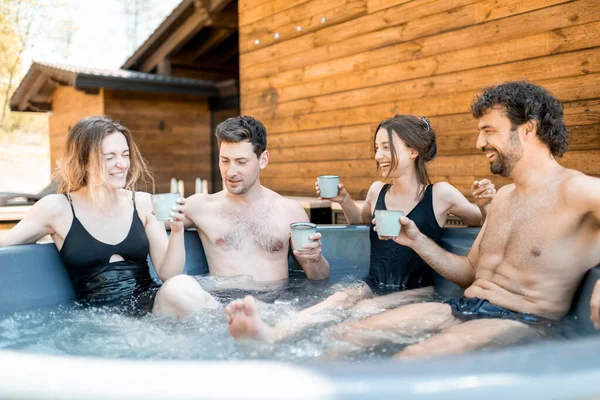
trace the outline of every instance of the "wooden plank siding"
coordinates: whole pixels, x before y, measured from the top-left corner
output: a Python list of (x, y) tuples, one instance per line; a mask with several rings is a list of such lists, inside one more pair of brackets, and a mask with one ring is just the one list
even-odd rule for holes
[(83, 118), (96, 115), (100, 116), (104, 115), (103, 91), (101, 88), (97, 94), (87, 94), (70, 86), (58, 86), (55, 90), (52, 99), (52, 112), (49, 116), (49, 133), (51, 172), (54, 173), (57, 165), (57, 160), (62, 157), (70, 127)]
[[(105, 90), (105, 114), (114, 119), (122, 121), (131, 131), (155, 178), (157, 193), (169, 191), (171, 178), (183, 179), (186, 195), (193, 194), (196, 176), (210, 181), (211, 173), (211, 118), (207, 99), (193, 96), (142, 93)], [(160, 121), (163, 121), (164, 129), (159, 129)], [(151, 187), (145, 190), (152, 191)]]
[(338, 174), (355, 199), (362, 199), (372, 182), (377, 179), (373, 157), (373, 134), (379, 122), (397, 113), (429, 116), (437, 133), (438, 157), (428, 166), (433, 181), (449, 181), (468, 196), (473, 179), (490, 178), (499, 186), (509, 183), (509, 179), (491, 175), (487, 159), (475, 148), (477, 122), (469, 112), (474, 97), (483, 87), (509, 80), (525, 79), (546, 87), (564, 103), (566, 124), (571, 130), (570, 151), (558, 162), (592, 175), (600, 175), (600, 9), (596, 0), (438, 0), (347, 0), (323, 1), (239, 0), (240, 40), (240, 85), (242, 113), (260, 119), (267, 127), (271, 164), (260, 173), (263, 184), (284, 194), (314, 196), (314, 180), (319, 174)]

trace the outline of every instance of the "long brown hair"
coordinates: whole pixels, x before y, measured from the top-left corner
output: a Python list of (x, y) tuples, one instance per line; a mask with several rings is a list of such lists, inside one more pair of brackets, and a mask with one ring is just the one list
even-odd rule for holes
[(151, 184), (154, 190), (154, 180), (139, 149), (133, 140), (130, 131), (122, 124), (107, 117), (93, 116), (78, 121), (69, 131), (63, 156), (58, 162), (58, 167), (53, 176), (59, 180), (58, 193), (68, 193), (86, 186), (93, 202), (98, 205), (103, 203), (108, 189), (102, 147), (102, 142), (105, 137), (116, 132), (123, 134), (128, 144), (130, 156), (130, 165), (127, 176), (125, 189), (135, 191), (138, 183)]
[[(437, 153), (436, 135), (429, 120), (424, 116), (417, 117), (410, 115), (397, 115), (380, 123), (375, 132), (374, 141), (374, 148), (376, 143), (376, 138), (377, 132), (381, 129), (385, 129), (388, 135), (392, 161), (386, 180), (389, 175), (398, 165), (395, 146), (393, 140), (394, 133), (409, 147), (418, 152), (418, 156), (415, 160), (415, 167), (417, 180), (422, 186), (419, 196), (423, 195), (426, 186), (431, 183), (425, 164), (434, 159)], [(378, 163), (378, 173), (380, 167)]]

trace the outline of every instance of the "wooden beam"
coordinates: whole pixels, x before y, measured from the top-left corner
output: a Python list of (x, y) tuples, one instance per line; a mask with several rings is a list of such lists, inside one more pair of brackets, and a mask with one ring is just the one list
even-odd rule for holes
[(215, 13), (219, 12), (223, 9), (229, 4), (231, 0), (209, 0), (209, 4), (208, 8), (211, 13)]
[(27, 109), (29, 105), (30, 101), (39, 91), (47, 81), (47, 77), (44, 73), (40, 73), (34, 81), (30, 86), (21, 100), (18, 105), (18, 110), (23, 111)]
[(171, 76), (171, 63), (169, 59), (167, 58), (163, 58), (165, 59), (160, 60), (157, 66), (157, 71), (158, 75), (165, 76)]
[(197, 8), (194, 12), (169, 38), (144, 62), (140, 68), (141, 72), (149, 72), (155, 68), (161, 60), (166, 58), (181, 47), (192, 37), (202, 29), (206, 25), (210, 18), (207, 12), (204, 8)]
[(236, 31), (238, 30), (238, 17), (237, 6), (234, 7), (232, 6), (217, 12), (210, 11), (210, 15), (211, 19), (210, 25), (216, 28), (223, 28), (230, 29)]
[(212, 69), (229, 72), (238, 72), (238, 68), (236, 66), (226, 65), (221, 65), (222, 60), (223, 56), (206, 58), (206, 57), (200, 60), (195, 61), (190, 58), (192, 57), (182, 56), (177, 56), (179, 57), (169, 58), (172, 68), (183, 67), (194, 69), (203, 70), (203, 69), (210, 70)]
[(219, 45), (232, 35), (235, 31), (228, 29), (216, 29), (214, 33), (205, 41), (201, 45), (192, 55), (192, 59), (195, 60), (197, 59), (210, 50), (217, 47)]

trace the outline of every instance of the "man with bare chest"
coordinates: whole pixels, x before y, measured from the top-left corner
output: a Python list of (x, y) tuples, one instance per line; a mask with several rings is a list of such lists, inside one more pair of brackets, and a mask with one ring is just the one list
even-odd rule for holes
[[(489, 158), (491, 173), (513, 178), (514, 183), (501, 188), (492, 203), (486, 220), (467, 257), (452, 254), (442, 249), (421, 233), (412, 221), (402, 217), (402, 232), (394, 240), (413, 249), (442, 276), (466, 288), (463, 298), (452, 299), (445, 303), (421, 303), (400, 307), (362, 321), (345, 324), (335, 333), (343, 340), (357, 344), (372, 345), (379, 341), (376, 331), (390, 331), (402, 336), (438, 333), (422, 342), (406, 347), (397, 357), (428, 356), (461, 352), (490, 346), (516, 343), (540, 334), (540, 327), (558, 321), (568, 313), (577, 287), (587, 271), (600, 263), (600, 179), (563, 167), (556, 161), (568, 148), (568, 133), (563, 121), (562, 104), (543, 88), (526, 82), (510, 82), (488, 88), (471, 107), (474, 117), (479, 119), (477, 146)], [(592, 318), (595, 328), (600, 329), (600, 280), (595, 285), (591, 301)]]
[[(219, 167), (226, 190), (211, 195), (199, 194), (191, 196), (187, 202), (186, 215), (186, 227), (194, 227), (198, 230), (207, 259), (211, 275), (224, 277), (241, 276), (249, 277), (245, 284), (249, 290), (265, 282), (282, 282), (288, 278), (288, 252), (290, 248), (290, 224), (294, 222), (308, 222), (308, 215), (297, 202), (283, 197), (260, 184), (259, 171), (268, 165), (269, 154), (266, 148), (266, 131), (263, 124), (251, 117), (242, 116), (226, 120), (215, 129), (219, 147)], [(329, 277), (329, 264), (322, 255), (321, 235), (317, 233), (311, 237), (314, 241), (302, 249), (293, 249), (293, 253), (309, 279), (324, 279)]]

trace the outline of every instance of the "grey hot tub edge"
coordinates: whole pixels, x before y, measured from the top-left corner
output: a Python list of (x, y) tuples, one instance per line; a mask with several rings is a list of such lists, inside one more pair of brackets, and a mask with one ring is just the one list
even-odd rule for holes
[[(0, 316), (17, 311), (54, 305), (74, 300), (74, 293), (58, 252), (53, 244), (36, 244), (4, 248), (0, 248), (0, 309)], [(370, 250), (367, 226), (341, 225), (322, 225), (318, 227), (323, 236), (323, 253), (331, 262), (333, 275), (347, 272), (343, 270), (336, 271), (336, 265), (340, 262), (346, 266), (350, 264), (360, 267), (360, 273), (366, 273), (368, 267)], [(572, 312), (577, 316), (581, 330), (588, 332), (594, 331), (589, 318), (590, 312), (589, 301), (594, 284), (600, 277), (600, 265), (590, 271), (584, 279), (573, 304)], [(187, 231), (185, 235), (186, 251), (186, 265), (183, 272), (192, 275), (200, 275), (208, 273), (207, 262), (198, 236), (195, 231)], [(444, 230), (441, 242), (443, 247), (456, 254), (466, 255), (479, 231), (479, 228), (449, 228)], [(447, 296), (460, 295), (463, 289), (436, 275), (435, 284), (437, 290)], [(297, 268), (294, 258), (290, 258), (290, 268)], [(152, 275), (156, 277), (151, 267)]]
[[(302, 368), (325, 380), (327, 387), (319, 396), (293, 396), (294, 387), (292, 382), (283, 382), (290, 391), (268, 398), (385, 399), (390, 398), (419, 399), (498, 399), (515, 398), (538, 399), (587, 399), (600, 396), (600, 337), (596, 335), (575, 340), (541, 343), (513, 348), (415, 361), (384, 360), (358, 363), (320, 363)], [(22, 246), (0, 249), (0, 315), (24, 309), (54, 305), (74, 299), (71, 286), (57, 251), (52, 244)], [(369, 258), (368, 227), (359, 226), (322, 226), (324, 252), (329, 259), (358, 265), (365, 271)], [(589, 300), (593, 285), (600, 277), (598, 266), (587, 275), (574, 302), (573, 310), (585, 331), (593, 330), (589, 321)], [(457, 229), (445, 230), (442, 241), (444, 247), (458, 254), (466, 254), (479, 230), (473, 228)], [(187, 232), (186, 237), (187, 259), (185, 272), (189, 274), (206, 273), (206, 261), (196, 232)], [(138, 363), (140, 367), (149, 368), (150, 364), (163, 374), (181, 364), (155, 361)], [(460, 294), (461, 289), (438, 277), (436, 287), (445, 294)], [(188, 398), (208, 398), (201, 384), (193, 383), (194, 395)], [(7, 398), (11, 384), (0, 379), (0, 398)], [(200, 370), (207, 362), (184, 364), (191, 370)], [(18, 369), (30, 380), (36, 378), (26, 369)], [(227, 398), (229, 391), (225, 385), (219, 398)], [(56, 361), (39, 356), (39, 362), (52, 363)], [(9, 352), (0, 352), (1, 357), (15, 357)], [(123, 369), (117, 360), (113, 360), (111, 366)], [(232, 362), (231, 366), (243, 367), (244, 362)], [(157, 393), (155, 397), (166, 398), (167, 393)], [(66, 369), (68, 363), (77, 361), (64, 358)], [(46, 372), (35, 375), (41, 380)], [(246, 398), (254, 398), (250, 389)], [(98, 361), (89, 359), (90, 367)], [(338, 264), (332, 262), (334, 274)], [(62, 398), (56, 394), (47, 398)], [(75, 393), (84, 396), (84, 391)], [(267, 363), (275, 368), (277, 364)]]

